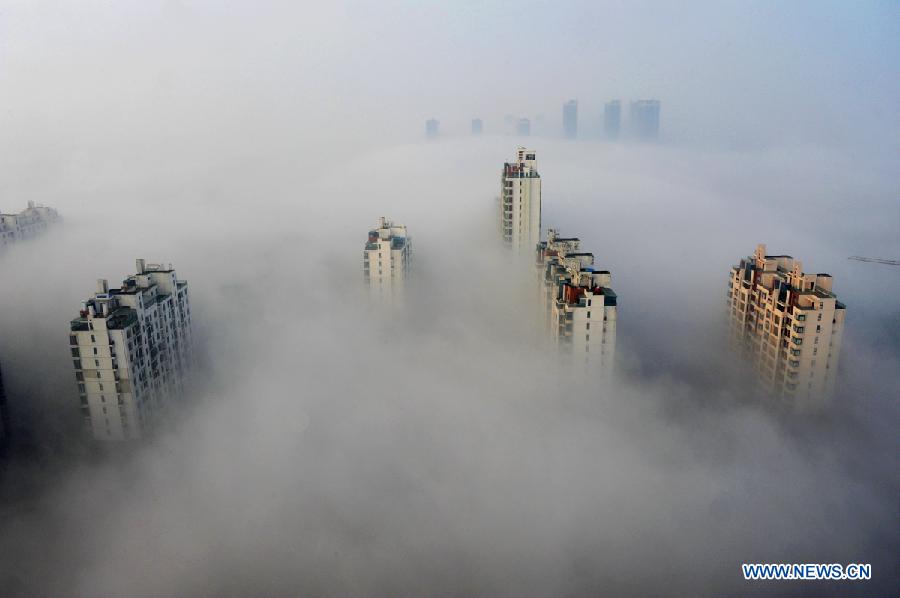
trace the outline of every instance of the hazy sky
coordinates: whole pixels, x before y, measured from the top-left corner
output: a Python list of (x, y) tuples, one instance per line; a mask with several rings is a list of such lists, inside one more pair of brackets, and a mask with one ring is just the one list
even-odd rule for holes
[[(897, 7), (890, 3), (528, 3), (173, 3), (3, 2), (0, 12), (0, 209), (12, 212), (32, 200), (59, 207), (65, 223), (0, 255), (0, 353), (16, 438), (0, 473), (0, 595), (430, 595), (541, 596), (851, 592), (885, 595), (898, 586), (898, 476), (900, 269), (846, 260), (851, 255), (900, 258), (897, 134), (899, 119)], [(533, 273), (495, 244), (493, 221), (500, 169), (523, 140), (499, 134), (503, 114), (544, 115), (552, 125), (569, 97), (577, 97), (588, 125), (606, 99), (654, 97), (663, 101), (660, 145), (531, 138), (543, 179), (543, 223), (582, 238), (619, 293), (618, 374), (613, 380), (581, 379), (561, 373), (535, 328)], [(78, 436), (79, 412), (66, 337), (68, 323), (101, 276), (115, 283), (131, 272), (137, 257), (172, 263), (190, 284), (199, 366), (183, 419), (140, 447), (97, 455)], [(728, 268), (762, 242), (802, 260), (807, 271), (828, 271), (848, 311), (837, 396), (826, 410), (809, 416), (773, 406), (748, 388), (742, 367), (721, 350)], [(410, 226), (416, 267), (409, 309), (399, 314), (369, 305), (361, 291), (361, 254), (366, 232), (383, 215)], [(872, 562), (874, 579), (866, 584), (746, 585), (739, 573), (743, 562)], [(445, 138), (425, 143), (423, 120), (441, 118)], [(469, 118), (483, 116), (487, 135), (467, 138)]]

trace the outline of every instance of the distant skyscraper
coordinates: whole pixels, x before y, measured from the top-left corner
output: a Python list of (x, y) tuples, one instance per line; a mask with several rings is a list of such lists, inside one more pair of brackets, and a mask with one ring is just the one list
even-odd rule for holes
[(563, 105), (563, 120), (564, 136), (569, 139), (573, 139), (577, 137), (578, 133), (578, 105), (577, 100), (571, 99)]
[(472, 135), (481, 135), (483, 131), (483, 122), (480, 118), (476, 118), (471, 121), (471, 131)]
[(400, 302), (403, 298), (405, 283), (411, 264), (411, 240), (404, 225), (395, 224), (386, 218), (380, 217), (376, 228), (369, 231), (364, 253), (363, 270), (365, 283), (370, 290), (371, 295), (387, 302)]
[(659, 136), (660, 114), (660, 102), (657, 100), (639, 100), (631, 102), (630, 111), (630, 124), (632, 136), (639, 140), (648, 141), (657, 140)]
[(136, 274), (126, 278), (119, 289), (110, 289), (106, 280), (99, 280), (96, 294), (83, 302), (79, 317), (70, 322), (70, 345), (84, 420), (97, 440), (123, 440), (140, 438), (166, 412), (172, 414), (173, 404), (181, 399), (186, 375), (193, 362), (192, 351), (191, 316), (187, 283), (178, 279), (171, 266), (148, 264), (139, 258)]
[(436, 118), (431, 118), (426, 121), (426, 137), (431, 138), (436, 138), (439, 134), (439, 122)]
[(579, 238), (559, 238), (555, 230), (549, 229), (546, 242), (538, 243), (536, 261), (541, 289), (541, 302), (546, 325), (552, 340), (564, 357), (571, 358), (574, 364), (583, 364), (591, 369), (608, 369), (612, 367), (615, 351), (617, 314), (617, 295), (611, 288), (611, 276), (609, 271), (594, 269), (594, 254), (581, 251)]
[(621, 125), (621, 104), (619, 100), (613, 100), (605, 103), (604, 114), (604, 133), (606, 138), (610, 140), (615, 140), (619, 138)]
[(503, 167), (500, 202), (499, 220), (501, 236), (505, 243), (517, 252), (526, 251), (530, 253), (540, 240), (541, 216), (541, 180), (535, 165), (535, 153), (519, 146), (515, 163), (505, 163)]
[(521, 136), (529, 136), (531, 131), (531, 124), (529, 118), (518, 118), (516, 126), (516, 133)]
[(756, 251), (731, 269), (727, 304), (730, 314), (730, 339), (734, 348), (752, 360), (757, 378), (763, 388), (777, 396), (800, 402), (809, 401), (815, 406), (816, 399), (829, 397), (833, 389), (842, 336), (846, 308), (832, 291), (832, 276), (823, 273), (803, 274), (801, 263), (786, 255), (766, 255), (766, 245), (758, 245)]

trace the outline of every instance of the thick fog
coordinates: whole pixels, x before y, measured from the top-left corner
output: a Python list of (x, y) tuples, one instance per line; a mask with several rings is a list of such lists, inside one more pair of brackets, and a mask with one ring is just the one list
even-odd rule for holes
[[(5, 3), (0, 12), (0, 210), (17, 211), (31, 200), (58, 207), (65, 222), (0, 253), (0, 358), (11, 419), (11, 437), (0, 459), (0, 595), (158, 596), (163, 595), (542, 596), (855, 592), (875, 596), (897, 589), (900, 390), (900, 268), (846, 260), (851, 254), (899, 259), (897, 21), (891, 5), (768, 4), (636, 5), (585, 3), (407, 4), (173, 3)], [(67, 326), (101, 277), (114, 284), (133, 271), (135, 258), (171, 263), (190, 286), (198, 366), (179, 416), (137, 446), (99, 448), (83, 436)], [(847, 314), (836, 396), (819, 410), (794, 410), (754, 391), (745, 365), (725, 350), (725, 296), (730, 267), (759, 243), (802, 260), (806, 271), (829, 272)], [(541, 336), (531, 255), (519, 260), (499, 247), (494, 221), (501, 167), (522, 143), (535, 150), (543, 187), (543, 224), (577, 237), (609, 271), (619, 299), (615, 376), (573, 376)], [(362, 252), (367, 232), (381, 215), (407, 225), (414, 249), (414, 273), (404, 309), (372, 305), (362, 287)], [(603, 100), (654, 97), (663, 101), (659, 144), (559, 139), (561, 104), (579, 97), (583, 131), (600, 124)], [(741, 562), (873, 563), (869, 582), (744, 582)], [(503, 115), (546, 116), (547, 134), (526, 139), (502, 134)], [(442, 137), (425, 142), (424, 119), (440, 118)], [(469, 118), (485, 119), (484, 137), (467, 136)]]

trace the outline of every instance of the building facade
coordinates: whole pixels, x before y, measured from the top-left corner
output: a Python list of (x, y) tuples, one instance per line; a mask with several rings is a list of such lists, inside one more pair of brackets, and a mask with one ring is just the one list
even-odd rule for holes
[(187, 374), (193, 365), (191, 317), (187, 282), (177, 279), (173, 267), (137, 260), (137, 273), (124, 280), (120, 288), (110, 289), (106, 280), (99, 280), (95, 295), (84, 301), (79, 316), (70, 323), (70, 346), (84, 419), (95, 439), (116, 441), (140, 438), (181, 399)]
[(630, 108), (630, 121), (631, 135), (636, 139), (643, 141), (652, 141), (657, 140), (659, 136), (660, 116), (660, 102), (657, 100), (638, 100), (632, 102)]
[(387, 302), (402, 301), (405, 286), (411, 267), (412, 257), (411, 240), (404, 225), (396, 224), (384, 217), (380, 217), (376, 228), (369, 231), (363, 258), (364, 281), (372, 296)]
[(573, 99), (566, 102), (563, 106), (563, 126), (564, 136), (569, 139), (575, 139), (578, 134), (578, 101)]
[(762, 388), (773, 395), (800, 402), (814, 402), (832, 395), (841, 343), (846, 309), (832, 291), (832, 277), (827, 274), (805, 274), (800, 262), (787, 255), (766, 255), (766, 245), (758, 245), (756, 251), (731, 269), (727, 296), (730, 316), (729, 337), (733, 348), (749, 359)]
[(10, 245), (18, 241), (34, 237), (46, 230), (48, 226), (60, 220), (58, 212), (54, 209), (41, 205), (37, 205), (33, 202), (28, 202), (27, 209), (15, 214), (0, 214), (0, 248)]
[(541, 178), (536, 169), (534, 152), (523, 147), (517, 149), (516, 161), (505, 163), (502, 171), (499, 219), (501, 239), (516, 252), (524, 251), (531, 252), (540, 240), (541, 222)]
[(476, 118), (471, 120), (471, 134), (476, 136), (483, 134), (483, 122), (480, 118)]
[(620, 137), (621, 121), (621, 102), (618, 100), (613, 100), (606, 103), (604, 109), (604, 135), (606, 139), (612, 140), (616, 140)]
[(593, 253), (582, 252), (579, 238), (560, 238), (555, 230), (549, 229), (546, 241), (537, 244), (536, 264), (540, 296), (539, 300), (546, 330), (552, 343), (565, 359), (576, 365), (583, 365), (592, 371), (609, 371), (613, 366), (616, 344), (617, 296), (611, 287), (611, 275), (609, 271), (595, 269)]

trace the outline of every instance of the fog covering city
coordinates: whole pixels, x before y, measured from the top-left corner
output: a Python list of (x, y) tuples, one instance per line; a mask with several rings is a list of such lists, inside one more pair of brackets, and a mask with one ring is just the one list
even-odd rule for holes
[[(846, 260), (849, 255), (900, 257), (898, 185), (898, 20), (889, 4), (702, 5), (506, 4), (294, 6), (290, 3), (139, 3), (118, 5), (11, 2), (1, 14), (0, 209), (15, 210), (32, 200), (59, 208), (65, 222), (0, 254), (0, 357), (13, 429), (0, 464), (0, 595), (464, 595), (537, 596), (849, 592), (880, 595), (898, 587), (900, 269)], [(115, 284), (133, 271), (135, 257), (172, 264), (190, 286), (198, 366), (179, 417), (140, 444), (99, 448), (84, 437), (67, 338), (69, 323), (101, 277)], [(724, 349), (728, 269), (759, 243), (802, 260), (806, 271), (830, 273), (848, 314), (835, 397), (822, 410), (796, 410), (756, 393), (747, 367)], [(494, 225), (500, 170), (521, 144), (535, 150), (543, 184), (543, 224), (577, 237), (610, 272), (619, 301), (616, 376), (570, 376), (541, 339), (532, 264), (502, 251)], [(412, 237), (415, 267), (404, 309), (370, 304), (362, 286), (361, 258), (366, 233), (381, 215), (404, 223)], [(605, 99), (652, 97), (662, 100), (661, 142), (656, 144), (559, 139), (559, 109), (568, 97), (580, 98), (580, 126), (598, 128)], [(744, 582), (741, 562), (873, 563), (869, 582)], [(503, 115), (546, 116), (548, 135), (523, 138), (503, 134)], [(423, 122), (440, 118), (442, 138), (425, 142)], [(485, 119), (485, 136), (468, 137), (468, 120)]]

